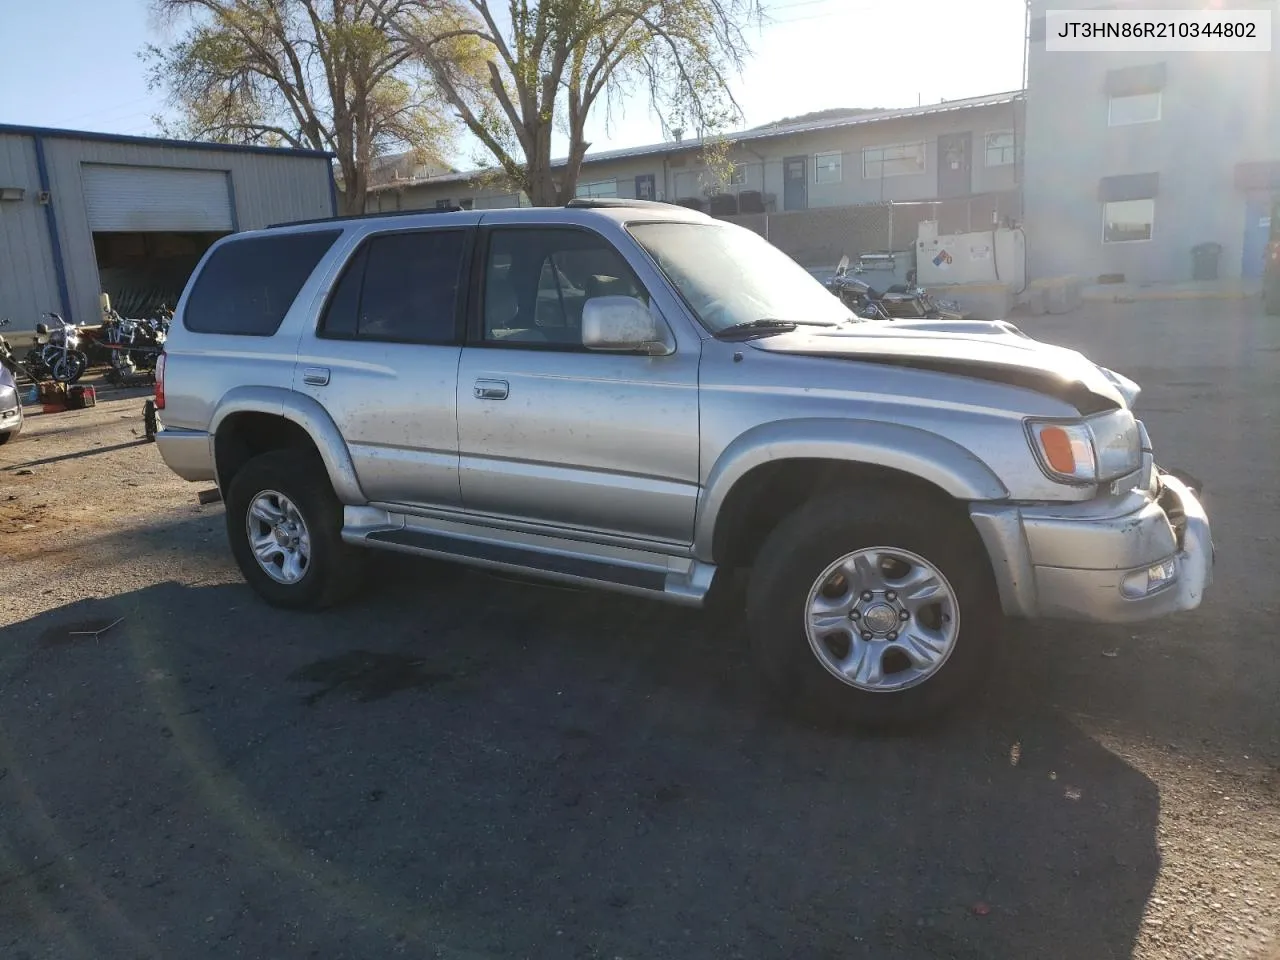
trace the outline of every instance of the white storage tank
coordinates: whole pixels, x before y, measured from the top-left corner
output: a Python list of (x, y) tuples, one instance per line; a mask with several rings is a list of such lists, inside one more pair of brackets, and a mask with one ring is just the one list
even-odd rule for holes
[(1020, 228), (1002, 228), (958, 234), (938, 235), (936, 221), (923, 221), (919, 226), (916, 248), (916, 266), (919, 282), (925, 286), (936, 285), (983, 283), (1004, 283), (1015, 292), (1025, 289), (1025, 236)]

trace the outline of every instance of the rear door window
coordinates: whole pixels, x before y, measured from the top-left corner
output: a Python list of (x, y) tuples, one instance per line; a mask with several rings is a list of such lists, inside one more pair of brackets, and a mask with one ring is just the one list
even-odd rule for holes
[(335, 288), (320, 329), (321, 337), (426, 344), (451, 344), (459, 341), (458, 308), (468, 231), (436, 229), (374, 236), (361, 247), (349, 263)]
[(335, 230), (269, 235), (232, 240), (220, 247), (211, 255), (194, 284), (184, 310), (183, 322), (186, 329), (199, 333), (270, 337), (275, 334), (306, 280), (342, 232)]

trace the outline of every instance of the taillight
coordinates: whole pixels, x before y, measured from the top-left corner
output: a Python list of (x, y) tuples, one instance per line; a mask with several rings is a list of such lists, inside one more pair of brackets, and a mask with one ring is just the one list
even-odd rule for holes
[(162, 351), (157, 358), (155, 373), (155, 386), (154, 401), (156, 410), (163, 410), (165, 407), (164, 384), (164, 373), (166, 361), (166, 356)]

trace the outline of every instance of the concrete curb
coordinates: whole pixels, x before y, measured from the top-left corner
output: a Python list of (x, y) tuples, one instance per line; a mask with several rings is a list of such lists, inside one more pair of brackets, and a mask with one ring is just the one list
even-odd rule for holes
[(1119, 304), (1143, 302), (1194, 301), (1229, 300), (1233, 301), (1255, 299), (1257, 295), (1226, 293), (1189, 293), (1179, 293), (1135, 296), (1121, 295), (1082, 294), (1081, 298), (1083, 302), (1098, 303), (1114, 303)]

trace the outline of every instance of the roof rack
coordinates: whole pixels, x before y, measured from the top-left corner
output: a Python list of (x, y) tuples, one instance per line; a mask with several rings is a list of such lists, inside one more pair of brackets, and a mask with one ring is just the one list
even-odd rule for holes
[(598, 209), (639, 207), (644, 208), (660, 207), (665, 208), (674, 205), (664, 202), (622, 198), (573, 198), (565, 204), (566, 208), (579, 209)]
[(362, 214), (340, 215), (305, 220), (281, 222), (268, 225), (268, 229), (280, 227), (305, 225), (402, 216), (414, 216), (463, 212), (463, 208), (455, 204), (444, 207), (376, 212), (367, 212)]

